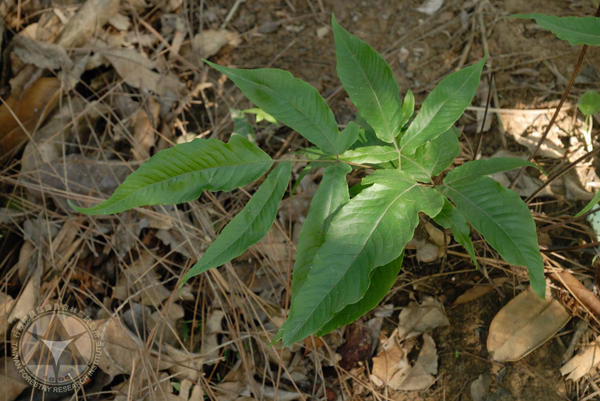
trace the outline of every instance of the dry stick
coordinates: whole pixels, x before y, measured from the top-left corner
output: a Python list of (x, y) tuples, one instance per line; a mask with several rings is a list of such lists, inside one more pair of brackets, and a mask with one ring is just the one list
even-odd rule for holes
[(483, 138), (483, 133), (488, 113), (489, 106), (491, 102), (492, 94), (492, 85), (493, 73), (488, 75), (488, 91), (485, 109), (483, 117), (481, 126), (479, 130), (478, 136), (478, 140), (475, 149), (473, 153), (473, 160), (476, 160), (482, 144)]
[(600, 147), (599, 147), (587, 153), (582, 156), (569, 164), (551, 177), (527, 198), (525, 202), (529, 204), (533, 198), (547, 186), (560, 177), (566, 173), (576, 165), (580, 162), (586, 159), (595, 155), (600, 152)]
[[(480, 5), (477, 9), (477, 14), (480, 30), (482, 45), (484, 50), (484, 54), (490, 55), (489, 50), (487, 39), (486, 31), (484, 22), (482, 9), (484, 3), (480, 3)], [(499, 108), (500, 107), (499, 98), (495, 86), (495, 80), (493, 79), (489, 82), (488, 94), (491, 93), (494, 107)], [(500, 139), (502, 143), (503, 148), (507, 148), (507, 144), (505, 136), (504, 126), (503, 124), (501, 115), (497, 113), (496, 118), (498, 123), (497, 127), (500, 134)], [(492, 69), (492, 63), (489, 58), (487, 62), (488, 68), (488, 72), (493, 74)], [(494, 77), (492, 74), (492, 78)]]
[[(532, 161), (535, 156), (548, 135), (567, 97), (582, 66), (584, 57), (587, 50), (588, 46), (584, 44), (581, 50), (577, 61), (569, 82), (551, 119), (542, 136), (528, 158), (528, 161)], [(519, 171), (516, 177), (509, 186), (510, 189), (513, 189), (517, 182), (521, 177), (526, 167), (522, 167)], [(546, 183), (541, 186), (536, 192), (527, 199), (527, 203), (532, 199), (533, 195), (536, 195), (539, 191), (550, 183), (553, 179), (549, 179)], [(600, 18), (600, 4), (596, 11), (595, 16)]]

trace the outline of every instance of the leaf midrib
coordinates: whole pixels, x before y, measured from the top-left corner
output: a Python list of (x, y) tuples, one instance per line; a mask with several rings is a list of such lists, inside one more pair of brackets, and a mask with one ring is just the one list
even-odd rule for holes
[[(346, 274), (350, 267), (354, 264), (357, 258), (361, 255), (374, 232), (379, 226), (383, 218), (388, 212), (392, 206), (394, 204), (403, 196), (419, 184), (415, 183), (400, 193), (388, 204), (384, 210), (377, 219), (373, 227), (365, 238), (366, 238), (359, 252), (358, 251), (352, 260), (352, 262), (347, 265)], [(293, 332), (296, 332), (303, 327), (306, 323), (312, 316), (315, 310), (318, 308), (331, 292), (327, 292), (323, 297), (321, 297), (316, 305), (310, 312), (311, 313), (306, 314), (307, 318), (295, 326)], [(345, 276), (345, 274), (339, 277), (341, 278), (330, 288), (335, 288), (339, 283)], [(343, 309), (347, 305), (343, 305), (341, 309), (333, 312), (336, 313)], [(383, 185), (381, 184), (374, 184), (377, 185)]]
[(393, 141), (394, 136), (395, 136), (391, 128), (391, 122), (388, 120), (387, 115), (383, 110), (383, 108), (379, 98), (368, 76), (362, 67), (360, 63), (348, 46), (346, 40), (342, 40), (342, 44), (350, 55), (352, 59), (359, 68), (358, 69), (365, 79), (370, 89), (373, 94), (377, 104), (377, 108), (378, 108), (390, 137)]
[[(286, 171), (282, 168), (278, 173), (276, 177), (274, 177), (273, 187), (268, 195), (266, 200), (263, 204), (263, 206), (259, 213), (256, 213), (251, 219), (251, 224), (247, 225), (246, 229), (242, 230), (242, 234), (252, 230), (254, 227), (254, 223), (265, 210), (267, 205), (272, 201), (277, 191), (280, 178), (281, 178), (281, 174)], [(224, 251), (222, 251), (217, 254), (211, 259), (214, 260), (228, 250), (227, 249)], [(244, 236), (240, 234), (235, 241), (229, 243), (231, 244), (237, 242)], [(194, 269), (193, 267), (188, 274), (192, 274), (191, 273)], [(199, 267), (194, 270), (201, 270)], [(220, 234), (216, 237), (220, 239)], [(206, 263), (203, 264), (206, 265)]]
[[(548, 19), (544, 19), (548, 26), (547, 30), (548, 29), (553, 32), (558, 36), (559, 34), (564, 35), (565, 31), (571, 34), (576, 34), (581, 37), (586, 38), (592, 39), (596, 42), (600, 41), (600, 35), (596, 34), (596, 35), (580, 31), (574, 30), (571, 28), (566, 28), (557, 23), (554, 19), (550, 20)], [(570, 42), (576, 42), (568, 38), (564, 38)], [(536, 22), (539, 17), (536, 17)], [(563, 17), (566, 18), (573, 18), (571, 17)]]
[[(431, 125), (432, 120), (439, 114), (441, 109), (446, 105), (446, 103), (452, 100), (452, 99), (449, 95), (444, 102), (439, 104), (433, 116), (429, 120), (426, 125), (423, 126), (419, 131), (414, 134), (402, 145), (400, 147), (401, 151), (405, 148), (417, 138), (418, 138), (421, 133), (427, 128)], [(462, 85), (452, 92), (461, 92), (461, 90), (470, 80), (474, 72), (471, 74), (469, 74), (467, 78), (463, 80)], [(412, 127), (415, 122), (414, 120), (410, 127)], [(422, 113), (420, 109), (419, 114)], [(409, 132), (405, 134), (406, 137)]]
[[(315, 131), (319, 132), (324, 139), (330, 144), (334, 151), (336, 156), (340, 154), (337, 148), (336, 144), (331, 141), (327, 132), (321, 129), (320, 125), (313, 122), (310, 117), (284, 96), (276, 96), (280, 94), (269, 86), (265, 84), (260, 85), (251, 80), (247, 79), (240, 75), (235, 74), (235, 69), (228, 69), (229, 73), (235, 76), (239, 79), (243, 80), (258, 88), (267, 88), (270, 93), (273, 97), (281, 99), (288, 105), (295, 110), (304, 117), (305, 121), (309, 122), (311, 126), (315, 129)], [(334, 133), (336, 136), (336, 138), (340, 136), (339, 131)], [(299, 79), (292, 76), (292, 79), (297, 80)], [(312, 86), (310, 87), (316, 91), (316, 89)]]
[[(114, 205), (127, 199), (134, 195), (136, 195), (139, 191), (143, 191), (172, 180), (179, 178), (184, 178), (188, 175), (206, 172), (212, 170), (224, 168), (237, 167), (257, 165), (262, 163), (269, 164), (273, 162), (271, 159), (264, 159), (266, 160), (241, 163), (222, 164), (217, 166), (211, 167), (202, 168), (189, 171), (179, 174), (172, 176), (167, 177), (159, 181), (156, 181), (139, 188), (135, 189), (133, 192), (125, 193), (123, 197), (119, 199), (114, 199), (116, 200), (111, 204)], [(110, 198), (106, 200), (107, 202)]]
[(492, 218), (492, 216), (484, 209), (483, 209), (477, 204), (471, 201), (471, 199), (463, 195), (461, 192), (449, 185), (444, 185), (444, 187), (449, 189), (453, 191), (457, 194), (464, 199), (475, 208), (480, 211), (500, 228), (500, 230), (505, 236), (513, 245), (522, 260), (528, 260), (522, 252), (520, 252), (520, 248), (516, 242), (512, 240), (511, 236), (504, 229), (500, 224), (496, 223), (496, 220)]

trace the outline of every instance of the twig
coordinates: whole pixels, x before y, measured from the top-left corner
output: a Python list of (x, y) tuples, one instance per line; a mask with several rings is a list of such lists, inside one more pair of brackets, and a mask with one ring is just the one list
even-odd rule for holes
[(225, 28), (229, 22), (233, 17), (233, 16), (241, 4), (242, 3), (246, 1), (247, 0), (236, 0), (236, 1), (228, 13), (225, 19), (220, 28), (225, 30)]
[(563, 271), (551, 273), (551, 277), (560, 283), (562, 283), (567, 290), (576, 298), (587, 311), (591, 313), (593, 319), (597, 322), (599, 321), (600, 313), (600, 300), (577, 279), (569, 272), (563, 269)]
[[(480, 28), (481, 37), (483, 49), (485, 54), (489, 55), (489, 50), (484, 22), (482, 9), (484, 3), (482, 2), (477, 9), (477, 15)], [(495, 79), (490, 79), (488, 87), (488, 96), (491, 92), (494, 107), (499, 109), (499, 98), (496, 92), (495, 83)], [(500, 134), (500, 140), (502, 144), (503, 148), (507, 148), (507, 144), (505, 136), (505, 132), (503, 127), (503, 123), (500, 114), (496, 114), (498, 125), (498, 130)], [(492, 62), (489, 58), (487, 62), (488, 70), (491, 70), (492, 66)], [(479, 149), (479, 143), (478, 146)]]
[(547, 186), (560, 177), (566, 173), (576, 165), (580, 162), (590, 157), (591, 157), (600, 152), (600, 147), (599, 147), (587, 153), (575, 160), (555, 174), (551, 177), (545, 182), (535, 191), (526, 199), (526, 203), (528, 203), (539, 193)]
[[(579, 56), (569, 82), (562, 95), (559, 103), (552, 117), (543, 134), (539, 140), (536, 146), (528, 158), (528, 161), (532, 161), (535, 156), (548, 135), (567, 97), (582, 66), (585, 54), (586, 54), (588, 46), (584, 44), (581, 49)], [(522, 175), (526, 167), (522, 167), (508, 188), (512, 189), (516, 184)], [(596, 11), (595, 16), (600, 18), (600, 4)], [(535, 195), (544, 187), (549, 183), (545, 183), (540, 189), (533, 194)], [(527, 199), (531, 199), (533, 195)]]

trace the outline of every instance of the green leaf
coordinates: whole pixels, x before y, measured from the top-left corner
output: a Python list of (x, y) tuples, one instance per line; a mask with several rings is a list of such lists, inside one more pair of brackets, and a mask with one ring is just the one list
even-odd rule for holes
[(445, 200), (444, 206), (438, 215), (433, 218), (436, 223), (447, 229), (450, 229), (456, 242), (462, 245), (470, 256), (475, 266), (478, 266), (474, 247), (470, 235), (470, 228), (463, 214), (457, 209), (446, 199)]
[(530, 13), (532, 14), (521, 14), (513, 15), (514, 18), (527, 19), (534, 19), (538, 25), (539, 25), (555, 34), (559, 39), (566, 40), (573, 46), (581, 44), (586, 44), (592, 46), (600, 46), (600, 18), (594, 17), (560, 17), (544, 15), (545, 14)]
[(523, 159), (511, 157), (494, 157), (496, 158), (476, 160), (467, 162), (460, 166), (455, 168), (448, 173), (444, 180), (444, 184), (451, 184), (451, 183), (463, 180), (471, 180), (478, 177), (493, 174), (499, 172), (511, 170), (521, 167), (528, 166), (538, 168), (535, 164)]
[(275, 118), (271, 115), (260, 108), (251, 108), (243, 110), (244, 113), (249, 114), (254, 114), (256, 119), (257, 124), (258, 123), (264, 120), (276, 126), (278, 126), (278, 124)]
[(342, 153), (345, 149), (345, 140), (339, 132), (335, 118), (332, 111), (317, 90), (307, 83), (294, 77), (289, 72), (277, 69), (256, 69), (250, 70), (229, 68), (206, 61), (205, 62), (231, 79), (250, 100), (267, 113), (294, 130), (327, 153), (334, 154)]
[(341, 206), (349, 201), (348, 185), (345, 176), (352, 170), (349, 166), (342, 163), (338, 163), (323, 170), (323, 178), (311, 202), (309, 212), (303, 224), (297, 248), (297, 254), (293, 272), (292, 289), (294, 295), (300, 288), (305, 280), (316, 252), (323, 242), (325, 237), (326, 226), (331, 215)]
[(476, 230), (480, 232), (488, 242), (508, 263), (528, 267), (532, 288), (543, 298), (545, 293), (544, 265), (539, 249), (535, 224), (527, 206), (515, 192), (507, 189), (489, 177), (483, 176), (466, 180), (462, 179), (454, 182), (446, 182), (441, 188), (444, 194), (450, 198), (457, 208), (466, 218)]
[(276, 166), (245, 206), (225, 227), (199, 260), (185, 275), (181, 282), (180, 287), (191, 278), (200, 274), (211, 268), (222, 265), (241, 255), (247, 248), (261, 240), (266, 234), (274, 222), (279, 205), (289, 182), (291, 171), (291, 163), (283, 162)]
[(457, 121), (471, 103), (480, 81), (480, 76), (487, 57), (483, 57), (478, 63), (453, 73), (442, 80), (426, 98), (417, 115), (401, 138), (400, 147), (405, 153), (411, 153), (424, 143), (433, 139), (445, 132)]
[(352, 145), (351, 149), (366, 146), (387, 146), (388, 144), (380, 140), (375, 133), (372, 127), (358, 114), (356, 117), (356, 122), (362, 129), (360, 133), (356, 142)]
[(444, 170), (451, 165), (454, 159), (460, 152), (460, 146), (458, 140), (458, 129), (452, 128), (443, 134), (419, 147), (414, 154), (402, 153), (402, 170), (412, 175), (416, 180), (424, 182), (430, 182), (432, 177), (439, 175)]
[(378, 267), (372, 271), (368, 288), (364, 296), (356, 303), (347, 306), (339, 312), (316, 333), (321, 336), (330, 332), (338, 328), (353, 322), (377, 306), (389, 291), (392, 287), (402, 266), (403, 252), (397, 259), (384, 266)]
[(594, 196), (586, 205), (581, 211), (577, 213), (574, 217), (579, 217), (591, 210), (593, 207), (597, 205), (600, 200), (600, 189)]
[(338, 75), (346, 91), (362, 117), (372, 126), (378, 138), (387, 143), (392, 143), (399, 132), (402, 122), (401, 103), (398, 86), (392, 75), (392, 71), (383, 58), (366, 43), (348, 32), (338, 24), (334, 16), (332, 16), (332, 24), (336, 49)]
[(273, 162), (269, 156), (242, 136), (234, 135), (227, 144), (215, 139), (196, 139), (192, 142), (180, 144), (159, 152), (126, 178), (109, 199), (95, 206), (87, 208), (73, 207), (80, 212), (89, 215), (103, 215), (117, 213), (139, 206), (161, 204), (173, 204), (195, 200), (204, 190), (217, 191), (229, 191), (252, 182), (268, 171)]
[(378, 266), (386, 265), (400, 256), (406, 243), (411, 239), (418, 221), (418, 212), (422, 211), (431, 215), (437, 214), (443, 205), (443, 197), (435, 190), (417, 185), (409, 175), (396, 170), (379, 170), (368, 177), (367, 183), (373, 183), (345, 204), (333, 217), (325, 236), (325, 241), (316, 253), (308, 274), (300, 290), (293, 294), (289, 317), (280, 330), (279, 336), (283, 339), (283, 344), (288, 345), (318, 331), (334, 316), (348, 305), (356, 303), (365, 296), (370, 282), (371, 272)]
[(415, 101), (413, 92), (409, 89), (406, 94), (403, 102), (401, 108), (400, 126), (403, 127), (410, 119), (414, 113)]
[(343, 130), (341, 134), (342, 138), (341, 146), (340, 148), (344, 150), (349, 149), (357, 140), (361, 134), (364, 130), (364, 129), (360, 127), (356, 122), (350, 121)]
[(578, 107), (581, 112), (586, 116), (594, 114), (600, 112), (600, 93), (594, 90), (589, 90), (582, 95), (578, 102)]
[(376, 164), (399, 159), (397, 150), (393, 147), (385, 145), (387, 146), (366, 146), (347, 151), (340, 155), (340, 159), (349, 162), (363, 164), (363, 163)]

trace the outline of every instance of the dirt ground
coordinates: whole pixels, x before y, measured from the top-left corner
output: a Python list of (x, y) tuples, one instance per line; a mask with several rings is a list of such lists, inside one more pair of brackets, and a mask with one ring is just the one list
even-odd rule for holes
[[(37, 288), (41, 299), (57, 299), (77, 306), (97, 322), (117, 314), (145, 352), (124, 355), (126, 361), (136, 360), (136, 367), (101, 369), (88, 386), (88, 399), (247, 400), (472, 400), (477, 401), (600, 400), (600, 379), (593, 369), (578, 381), (567, 380), (559, 373), (579, 320), (590, 323), (583, 335), (575, 340), (578, 349), (595, 338), (599, 327), (556, 282), (549, 284), (575, 317), (543, 346), (517, 362), (493, 362), (486, 347), (490, 322), (502, 307), (527, 285), (524, 270), (504, 265), (490, 248), (475, 237), (478, 254), (486, 263), (485, 272), (476, 270), (462, 248), (453, 243), (440, 261), (422, 264), (410, 249), (397, 283), (380, 307), (344, 330), (285, 349), (270, 344), (270, 337), (284, 317), (289, 299), (289, 281), (297, 235), (318, 175), (300, 185), (298, 198), (284, 201), (277, 230), (271, 230), (268, 238), (225, 267), (215, 269), (193, 282), (181, 299), (173, 295), (180, 275), (249, 198), (244, 194), (203, 194), (199, 201), (177, 208), (150, 208), (144, 213), (128, 212), (116, 217), (85, 218), (68, 208), (65, 198), (84, 202), (93, 198), (21, 170), (27, 159), (20, 150), (2, 169), (2, 208), (17, 204), (23, 212), (0, 219), (1, 288), (7, 296), (19, 301), (37, 262), (46, 266), (39, 274)], [(424, 1), (308, 0), (207, 0), (144, 8), (136, 18), (148, 21), (135, 26), (141, 32), (161, 29), (167, 16), (181, 16), (192, 33), (223, 27), (238, 35), (238, 40), (222, 47), (209, 58), (219, 64), (243, 68), (271, 67), (284, 69), (314, 85), (329, 103), (339, 123), (349, 122), (357, 113), (336, 76), (331, 17), (380, 52), (389, 63), (402, 93), (411, 88), (419, 105), (434, 86), (447, 75), (490, 54), (481, 86), (472, 106), (457, 123), (462, 132), (460, 161), (469, 160), (480, 137), (481, 116), (476, 108), (485, 106), (490, 86), (494, 89), (490, 108), (507, 112), (488, 114), (492, 124), (482, 133), (480, 154), (487, 157), (500, 151), (520, 155), (527, 154), (550, 118), (571, 75), (581, 47), (572, 47), (527, 20), (509, 19), (510, 14), (536, 12), (559, 16), (595, 14), (594, 1), (447, 1), (431, 15), (417, 10)], [(145, 158), (137, 155), (129, 116), (144, 109), (156, 139), (146, 150), (146, 157), (192, 134), (227, 140), (233, 128), (229, 110), (253, 107), (229, 81), (212, 69), (183, 62), (165, 66), (185, 83), (187, 100), (154, 112), (164, 105), (143, 91), (114, 79), (112, 68), (105, 63), (85, 72), (72, 91), (89, 102), (107, 103), (109, 117), (98, 123), (79, 109), (81, 126), (89, 123), (94, 133), (65, 140), (65, 152), (121, 163), (105, 176), (93, 178), (111, 188)], [(532, 204), (547, 268), (568, 268), (591, 283), (596, 275), (592, 266), (593, 248), (574, 249), (595, 239), (586, 221), (571, 218), (597, 190), (596, 166), (591, 161), (554, 185)], [(440, 301), (450, 324), (431, 331), (439, 359), (434, 382), (422, 391), (395, 391), (374, 384), (371, 375), (378, 346), (393, 334), (401, 308), (430, 296)], [(577, 99), (588, 89), (600, 89), (600, 49), (590, 48), (548, 143), (536, 160), (548, 173), (530, 177), (535, 186), (581, 153), (578, 129), (583, 123), (576, 110)], [(273, 156), (283, 157), (308, 143), (287, 128), (256, 123), (256, 141)], [(489, 280), (504, 277), (499, 287), (466, 303), (454, 304), (460, 294)], [(489, 377), (490, 389), (474, 397), (471, 386), (480, 377)], [(159, 367), (162, 354), (175, 358), (183, 369)], [(39, 393), (26, 389), (9, 400), (42, 399)], [(9, 82), (17, 73), (3, 71), (3, 94), (10, 93)], [(182, 376), (193, 383), (188, 395), (184, 395)], [(108, 197), (110, 190), (100, 190), (93, 196)], [(8, 38), (17, 34), (26, 24), (7, 33)], [(204, 396), (193, 396), (197, 385)], [(114, 328), (116, 339), (125, 334)], [(168, 54), (167, 45), (156, 53)], [(141, 389), (134, 399), (131, 388)], [(0, 356), (8, 358), (8, 346)], [(302, 166), (293, 171), (297, 179)]]

